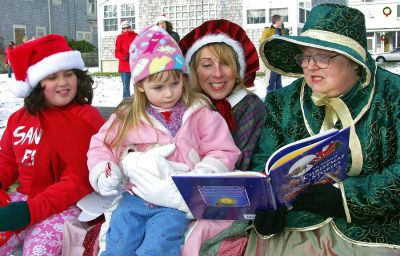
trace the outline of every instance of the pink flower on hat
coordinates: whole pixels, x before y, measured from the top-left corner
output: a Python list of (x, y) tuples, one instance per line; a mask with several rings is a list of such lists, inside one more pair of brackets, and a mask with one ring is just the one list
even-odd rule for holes
[(84, 69), (84, 64), (80, 51), (74, 51), (68, 46), (67, 42), (63, 36), (55, 34), (51, 34), (40, 38), (29, 41), (14, 48), (10, 53), (10, 62), (14, 72), (17, 82), (13, 85), (12, 89), (15, 96), (21, 98), (27, 97), (38, 84), (47, 76), (62, 70), (79, 69)]
[(180, 70), (184, 71), (184, 61), (182, 53), (176, 41), (163, 29), (156, 25), (145, 28), (135, 39), (130, 46), (130, 63), (133, 81), (137, 82), (151, 75), (162, 71), (171, 70)]

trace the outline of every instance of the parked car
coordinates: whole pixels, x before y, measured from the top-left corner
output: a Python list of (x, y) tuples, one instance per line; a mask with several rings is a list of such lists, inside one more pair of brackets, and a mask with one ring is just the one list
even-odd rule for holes
[(400, 61), (400, 48), (395, 48), (393, 51), (389, 52), (385, 52), (372, 54), (372, 57), (379, 63), (387, 62), (392, 61)]

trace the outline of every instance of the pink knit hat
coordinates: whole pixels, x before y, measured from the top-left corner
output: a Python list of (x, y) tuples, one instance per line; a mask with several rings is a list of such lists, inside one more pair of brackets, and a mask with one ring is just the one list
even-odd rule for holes
[(168, 33), (168, 32), (156, 25), (144, 28), (134, 40), (130, 46), (129, 52), (130, 54), (130, 64), (133, 80), (135, 83), (151, 75), (162, 71), (171, 70), (182, 70), (184, 73), (184, 59), (181, 50), (176, 42)]

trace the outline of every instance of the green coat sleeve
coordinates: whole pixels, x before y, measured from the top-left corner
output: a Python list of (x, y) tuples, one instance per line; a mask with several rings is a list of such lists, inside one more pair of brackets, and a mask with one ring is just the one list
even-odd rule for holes
[(352, 216), (360, 221), (371, 221), (371, 218), (385, 218), (392, 215), (399, 215), (400, 209), (400, 77), (383, 70), (378, 69), (375, 95), (370, 108), (365, 117), (356, 125), (357, 133), (360, 139), (362, 145), (364, 162), (361, 175), (345, 178), (344, 183), (348, 205)]

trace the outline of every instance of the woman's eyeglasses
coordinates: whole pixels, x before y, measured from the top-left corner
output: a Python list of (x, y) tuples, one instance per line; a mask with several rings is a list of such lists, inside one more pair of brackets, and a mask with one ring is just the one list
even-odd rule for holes
[(123, 30), (130, 29), (132, 27), (125, 27), (123, 28), (121, 29)]
[(299, 54), (295, 56), (295, 58), (296, 62), (303, 68), (309, 67), (308, 66), (311, 59), (312, 59), (315, 65), (322, 69), (328, 68), (330, 59), (334, 58), (340, 55), (341, 54), (337, 54), (333, 56), (329, 56), (321, 54), (316, 54), (312, 56), (306, 56), (303, 54)]

